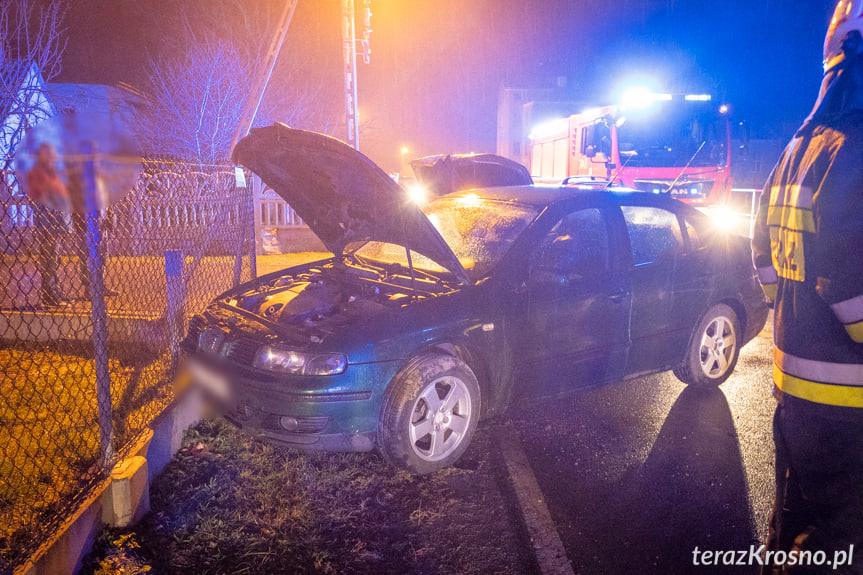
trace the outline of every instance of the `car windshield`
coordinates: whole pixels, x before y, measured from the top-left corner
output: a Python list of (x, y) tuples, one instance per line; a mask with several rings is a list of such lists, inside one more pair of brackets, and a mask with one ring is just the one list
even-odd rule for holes
[[(457, 197), (439, 199), (426, 205), (423, 210), (429, 219), (450, 247), (473, 281), (484, 277), (500, 260), (515, 240), (536, 216), (537, 212), (534, 208), (524, 205), (483, 199), (476, 195), (471, 194)], [(354, 253), (362, 258), (378, 262), (408, 265), (406, 251), (403, 246), (373, 241), (367, 243)], [(447, 271), (438, 264), (420, 254), (411, 252), (412, 266), (433, 273)]]

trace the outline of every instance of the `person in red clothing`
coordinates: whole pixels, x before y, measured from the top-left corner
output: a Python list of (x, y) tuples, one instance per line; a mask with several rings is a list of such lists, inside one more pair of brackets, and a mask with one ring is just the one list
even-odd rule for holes
[(44, 306), (58, 306), (67, 305), (68, 301), (63, 294), (57, 277), (58, 265), (57, 242), (69, 232), (70, 201), (68, 192), (56, 168), (57, 155), (55, 148), (50, 143), (42, 143), (38, 148), (35, 165), (28, 171), (26, 178), (28, 195), (36, 204), (34, 211), (34, 230), (37, 246), (37, 270), (40, 275), (41, 286), (40, 293), (40, 303)]

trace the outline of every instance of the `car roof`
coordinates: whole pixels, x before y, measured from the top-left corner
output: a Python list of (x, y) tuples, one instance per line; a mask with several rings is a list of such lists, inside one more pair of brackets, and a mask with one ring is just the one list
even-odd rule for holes
[(649, 193), (638, 190), (616, 186), (612, 188), (598, 188), (592, 184), (563, 186), (559, 185), (535, 184), (534, 185), (514, 186), (475, 189), (471, 190), (463, 190), (443, 197), (447, 198), (468, 197), (477, 197), (488, 200), (495, 201), (517, 203), (530, 206), (538, 210), (560, 202), (578, 198), (601, 201), (611, 196), (618, 198), (630, 197), (640, 202), (670, 208), (679, 208), (687, 205), (668, 196)]

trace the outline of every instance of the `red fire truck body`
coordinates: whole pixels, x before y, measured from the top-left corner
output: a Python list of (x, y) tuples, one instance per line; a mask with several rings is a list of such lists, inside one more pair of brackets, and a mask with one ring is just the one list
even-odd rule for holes
[(615, 183), (653, 193), (668, 193), (685, 202), (700, 205), (725, 205), (731, 190), (730, 159), (730, 127), (726, 106), (718, 106), (706, 95), (651, 94), (646, 104), (634, 106), (607, 106), (586, 111), (538, 128), (531, 136), (531, 174), (536, 181), (558, 183), (567, 177), (582, 176), (611, 180)]

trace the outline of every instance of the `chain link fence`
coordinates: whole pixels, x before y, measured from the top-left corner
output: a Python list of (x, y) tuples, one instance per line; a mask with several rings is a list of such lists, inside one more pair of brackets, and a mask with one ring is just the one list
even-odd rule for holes
[(107, 474), (114, 463), (128, 451), (173, 400), (172, 386), (178, 344), (189, 316), (203, 308), (215, 295), (255, 274), (251, 191), (237, 187), (232, 165), (194, 165), (163, 159), (145, 160), (137, 184), (122, 201), (101, 212), (91, 211), (89, 218), (49, 212), (20, 193), (15, 173), (4, 173), (0, 189), (0, 430), (0, 574), (22, 563)]

